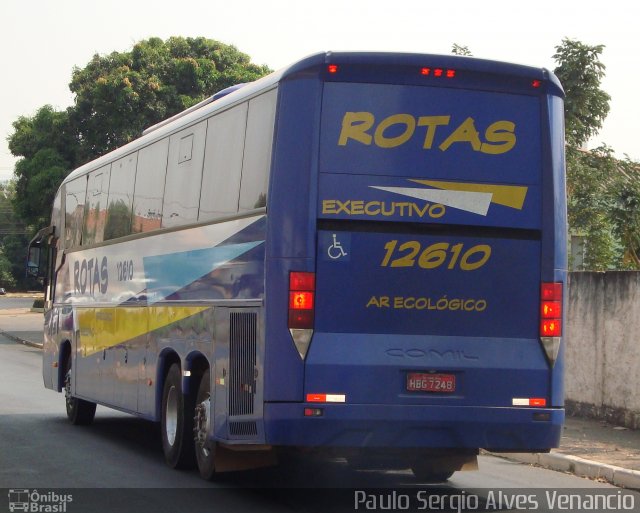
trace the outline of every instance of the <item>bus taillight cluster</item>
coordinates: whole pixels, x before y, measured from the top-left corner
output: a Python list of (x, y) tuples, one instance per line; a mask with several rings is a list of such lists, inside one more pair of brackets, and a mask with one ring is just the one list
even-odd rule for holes
[(562, 296), (563, 292), (562, 283), (541, 283), (540, 314), (541, 319), (540, 326), (540, 337), (558, 337), (562, 336)]
[(289, 283), (289, 304), (288, 327), (291, 329), (313, 329), (315, 296), (315, 273), (307, 272), (291, 272)]

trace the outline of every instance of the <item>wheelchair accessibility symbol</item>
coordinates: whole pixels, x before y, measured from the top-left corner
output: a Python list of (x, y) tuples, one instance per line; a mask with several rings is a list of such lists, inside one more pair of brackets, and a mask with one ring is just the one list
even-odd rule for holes
[(350, 260), (350, 243), (351, 235), (349, 234), (328, 233), (324, 232), (322, 237), (323, 259), (330, 261), (346, 261)]

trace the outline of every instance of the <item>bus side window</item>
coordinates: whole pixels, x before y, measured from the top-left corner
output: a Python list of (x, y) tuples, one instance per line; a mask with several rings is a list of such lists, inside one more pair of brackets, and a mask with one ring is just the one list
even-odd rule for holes
[(94, 171), (89, 174), (87, 189), (87, 198), (85, 207), (84, 224), (82, 242), (83, 245), (98, 243), (103, 241), (106, 219), (107, 205), (110, 171), (110, 164)]
[(198, 221), (205, 221), (237, 213), (247, 117), (248, 103), (244, 103), (211, 118), (208, 122), (206, 148)]
[(133, 206), (132, 233), (142, 233), (159, 229), (161, 226), (163, 197), (164, 193), (169, 143), (170, 139), (166, 138), (140, 150), (138, 160)]
[(247, 211), (266, 206), (266, 199), (271, 163), (271, 155), (273, 140), (277, 94), (277, 89), (250, 100), (249, 106), (242, 173), (239, 207), (239, 211)]
[(85, 206), (87, 183), (87, 176), (85, 175), (71, 181), (66, 184), (65, 223), (65, 248), (72, 248), (81, 245), (83, 229), (83, 219), (85, 210)]
[(162, 227), (171, 227), (196, 222), (198, 215), (198, 204), (202, 179), (202, 171), (207, 123), (204, 121), (171, 136), (169, 140), (168, 159), (164, 199), (162, 210)]
[(128, 235), (131, 233), (131, 226), (133, 194), (136, 173), (137, 159), (137, 152), (120, 159), (112, 164), (106, 218), (106, 223), (104, 231), (104, 241)]

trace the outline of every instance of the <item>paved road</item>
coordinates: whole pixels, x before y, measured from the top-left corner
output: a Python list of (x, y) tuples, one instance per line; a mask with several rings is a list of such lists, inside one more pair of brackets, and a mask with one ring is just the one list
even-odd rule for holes
[[(23, 489), (72, 493), (75, 503), (69, 503), (66, 511), (138, 511), (253, 511), (355, 511), (355, 489), (377, 489), (383, 500), (393, 500), (391, 488), (410, 498), (412, 507), (423, 505), (416, 499), (421, 492), (423, 499), (435, 493), (437, 498), (468, 497), (481, 488), (480, 496), (487, 497), (487, 488), (509, 488), (512, 495), (529, 488), (564, 488), (581, 489), (580, 494), (603, 493), (607, 490), (617, 493), (615, 488), (567, 475), (491, 457), (481, 457), (479, 472), (457, 473), (443, 490), (416, 483), (408, 472), (355, 472), (340, 462), (296, 461), (279, 468), (232, 475), (212, 484), (202, 481), (196, 472), (178, 472), (164, 466), (157, 428), (151, 423), (107, 409), (99, 407), (94, 424), (88, 427), (74, 427), (66, 423), (63, 395), (42, 388), (39, 350), (18, 344), (0, 336), (0, 373), (3, 385), (0, 389), (0, 488)], [(635, 511), (640, 511), (640, 494), (635, 497)], [(0, 512), (7, 496), (0, 496)], [(357, 510), (365, 510), (364, 503)]]
[(17, 308), (31, 308), (34, 302), (34, 297), (20, 297), (0, 296), (0, 310), (10, 309)]

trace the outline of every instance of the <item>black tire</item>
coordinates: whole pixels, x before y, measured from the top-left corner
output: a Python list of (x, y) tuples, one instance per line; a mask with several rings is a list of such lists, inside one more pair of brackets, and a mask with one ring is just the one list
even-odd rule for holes
[(411, 469), (416, 479), (422, 483), (430, 484), (441, 483), (446, 482), (454, 473), (454, 471), (433, 472), (433, 468), (424, 468), (419, 465), (413, 465)]
[(172, 364), (167, 374), (163, 389), (162, 404), (161, 427), (162, 446), (166, 463), (172, 468), (181, 469), (189, 469), (195, 466), (193, 432), (194, 403), (193, 396), (182, 394), (182, 381), (181, 370), (179, 364)]
[(203, 479), (210, 480), (214, 478), (216, 474), (215, 463), (215, 451), (216, 447), (215, 442), (211, 442), (206, 439), (211, 421), (210, 369), (207, 369), (201, 379), (196, 397), (196, 401), (194, 423), (194, 440), (196, 461), (199, 472)]
[(64, 387), (66, 411), (69, 422), (73, 425), (88, 425), (92, 423), (95, 417), (96, 403), (91, 402), (72, 396), (71, 391), (71, 355), (66, 359), (64, 377), (65, 375)]

